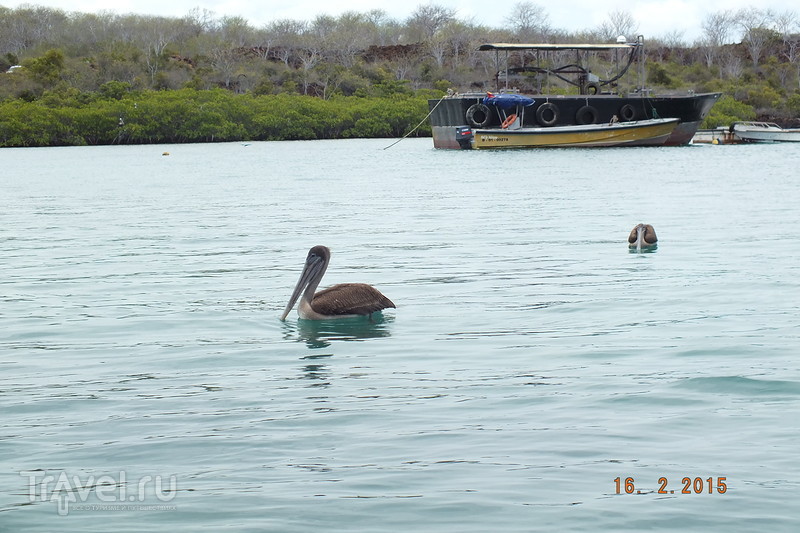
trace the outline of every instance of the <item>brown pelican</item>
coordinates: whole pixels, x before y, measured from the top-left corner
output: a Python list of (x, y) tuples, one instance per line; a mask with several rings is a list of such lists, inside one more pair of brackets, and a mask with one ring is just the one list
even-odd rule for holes
[(641, 223), (633, 228), (628, 238), (629, 248), (636, 248), (638, 252), (643, 248), (651, 248), (656, 246), (658, 240), (653, 226), (649, 224), (641, 224)]
[(334, 285), (314, 294), (327, 269), (330, 259), (330, 251), (327, 247), (319, 245), (311, 248), (308, 253), (303, 272), (280, 319), (284, 321), (302, 293), (298, 310), (300, 317), (306, 319), (317, 320), (354, 317), (360, 315), (368, 315), (386, 308), (395, 308), (394, 304), (374, 287), (361, 283), (347, 283)]

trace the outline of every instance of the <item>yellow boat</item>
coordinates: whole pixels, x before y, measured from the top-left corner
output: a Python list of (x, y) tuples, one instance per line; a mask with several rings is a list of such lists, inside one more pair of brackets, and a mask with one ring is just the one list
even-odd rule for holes
[(472, 148), (480, 149), (493, 148), (571, 147), (655, 146), (663, 145), (678, 125), (679, 118), (664, 118), (625, 122), (615, 122), (603, 124), (596, 124), (530, 128), (518, 127), (512, 122), (505, 128), (477, 129), (462, 128), (459, 134), (462, 143), (469, 139)]

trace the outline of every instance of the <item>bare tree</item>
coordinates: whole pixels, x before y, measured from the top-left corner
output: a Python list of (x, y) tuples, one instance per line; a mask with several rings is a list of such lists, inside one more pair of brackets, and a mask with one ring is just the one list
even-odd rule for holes
[(711, 67), (723, 44), (727, 43), (735, 20), (734, 16), (729, 10), (709, 14), (703, 20), (701, 25), (703, 32), (701, 43), (705, 57), (707, 67)]
[(444, 26), (455, 19), (455, 10), (434, 4), (420, 5), (407, 20), (406, 24), (415, 39), (419, 41), (429, 40)]
[(90, 50), (97, 50), (114, 42), (119, 40), (119, 17), (108, 11), (100, 11), (99, 13), (93, 14), (86, 14), (80, 17), (71, 17), (69, 27), (69, 35), (65, 38), (85, 46)]
[(370, 34), (369, 41), (373, 44), (380, 46), (386, 46), (392, 44), (398, 44), (398, 36), (400, 32), (400, 25), (394, 20), (390, 18), (385, 11), (378, 9), (374, 9), (369, 11), (364, 15), (367, 26), (367, 30)]
[(221, 78), (221, 82), (226, 88), (230, 88), (236, 75), (236, 69), (238, 64), (238, 60), (234, 51), (228, 46), (223, 44), (211, 50), (209, 59), (214, 70)]
[(330, 63), (321, 63), (314, 69), (317, 84), (322, 90), (320, 95), (323, 99), (327, 100), (338, 90), (342, 83), (347, 71), (343, 66)]
[(474, 25), (469, 23), (454, 21), (448, 25), (445, 29), (450, 48), (453, 68), (458, 68), (462, 63), (462, 58), (467, 61), (473, 50), (477, 50), (479, 44), (476, 40), (480, 34)]
[(673, 48), (686, 48), (686, 43), (684, 37), (685, 32), (682, 30), (676, 30), (678, 29), (667, 32), (661, 39), (661, 40), (666, 47)]
[(265, 61), (269, 59), (275, 43), (274, 36), (270, 33), (269, 28), (266, 26), (254, 31), (253, 36), (253, 46), (252, 51), (257, 54), (259, 58)]
[(329, 20), (324, 18), (318, 17), (313, 24), (307, 27), (300, 37), (299, 47), (295, 51), (301, 65), (303, 85), (303, 94), (308, 94), (308, 89), (311, 82), (311, 74), (313, 69), (323, 60), (325, 51), (324, 45), (327, 38)]
[(335, 62), (347, 68), (351, 68), (355, 63), (359, 52), (367, 48), (372, 43), (371, 38), (374, 34), (374, 26), (362, 15), (355, 12), (345, 12), (335, 20), (335, 28), (328, 41), (330, 55)]
[(450, 49), (450, 43), (444, 29), (432, 36), (427, 43), (429, 52), (436, 62), (440, 69), (444, 66), (445, 59)]
[(736, 79), (740, 78), (744, 70), (742, 60), (731, 48), (723, 52), (720, 57), (721, 69), (721, 73), (731, 79)]
[(306, 44), (310, 41), (314, 41), (321, 47), (327, 49), (330, 42), (336, 32), (337, 22), (335, 18), (329, 15), (317, 15), (308, 25), (303, 33)]
[(173, 19), (162, 17), (150, 16), (148, 17), (136, 17), (134, 30), (135, 40), (144, 53), (146, 66), (151, 79), (151, 83), (155, 84), (156, 75), (164, 63), (164, 53), (168, 45), (176, 39), (177, 29)]
[(685, 60), (687, 46), (684, 40), (684, 31), (680, 30), (673, 30), (661, 36), (660, 40), (663, 45), (664, 46), (671, 51), (672, 55), (676, 61), (682, 64)]
[(599, 28), (598, 32), (603, 40), (614, 40), (619, 36), (624, 36), (630, 38), (638, 33), (638, 24), (633, 17), (630, 12), (623, 10), (616, 10), (609, 13), (608, 18)]
[(774, 20), (776, 29), (780, 34), (784, 44), (784, 57), (792, 64), (797, 63), (800, 52), (800, 20), (794, 11), (787, 10), (776, 15)]
[(286, 67), (291, 67), (290, 63), (293, 57), (294, 51), (299, 45), (300, 36), (306, 31), (307, 22), (290, 19), (283, 19), (272, 22), (269, 26), (267, 31), (273, 36), (277, 55), (284, 63)]
[(770, 10), (762, 10), (751, 7), (738, 11), (735, 18), (737, 24), (743, 32), (742, 41), (746, 46), (750, 55), (754, 68), (758, 67), (763, 50), (774, 33), (769, 27), (774, 16)]
[(196, 8), (191, 9), (183, 19), (187, 25), (193, 28), (193, 35), (197, 36), (203, 33), (212, 31), (216, 25), (215, 16), (211, 10)]
[(61, 31), (67, 19), (66, 13), (60, 10), (46, 7), (34, 6), (25, 4), (16, 10), (9, 10), (0, 15), (0, 37), (7, 47), (4, 51), (17, 54), (29, 48), (48, 42), (58, 43)]
[(219, 21), (218, 28), (218, 32), (222, 41), (233, 47), (242, 47), (253, 41), (253, 29), (249, 24), (247, 20), (242, 17), (236, 16), (226, 16)]
[(543, 7), (528, 1), (523, 1), (515, 4), (509, 14), (505, 19), (506, 24), (512, 28), (519, 39), (524, 42), (529, 42), (537, 39), (545, 41), (550, 30), (549, 16)]

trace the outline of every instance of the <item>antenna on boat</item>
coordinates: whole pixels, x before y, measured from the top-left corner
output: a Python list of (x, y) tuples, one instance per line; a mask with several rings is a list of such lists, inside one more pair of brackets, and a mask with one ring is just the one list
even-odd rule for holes
[[(614, 55), (616, 71), (618, 73), (620, 72), (619, 59), (619, 50), (615, 48)], [(619, 35), (616, 40), (617, 44), (622, 45), (627, 44), (627, 38), (623, 35)], [(613, 93), (615, 89), (614, 88), (613, 80), (609, 90)], [(616, 92), (619, 93), (619, 87), (617, 83), (616, 88)]]
[(638, 56), (639, 72), (639, 90), (642, 97), (644, 97), (646, 89), (645, 86), (646, 81), (645, 80), (644, 43), (644, 39), (643, 35), (639, 35), (637, 38), (636, 46), (638, 46), (637, 52)]

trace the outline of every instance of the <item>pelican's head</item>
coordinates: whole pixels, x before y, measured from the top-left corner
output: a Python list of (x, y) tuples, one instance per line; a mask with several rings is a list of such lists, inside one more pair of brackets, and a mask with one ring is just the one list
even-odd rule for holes
[(287, 316), (297, 301), (301, 294), (305, 289), (304, 298), (310, 302), (313, 297), (315, 291), (327, 268), (330, 257), (330, 251), (326, 246), (318, 245), (310, 249), (307, 256), (304, 267), (296, 286), (280, 319), (285, 320)]
[(641, 223), (634, 227), (628, 237), (629, 247), (639, 250), (643, 248), (653, 247), (656, 246), (658, 240), (653, 226), (649, 224), (641, 224)]

